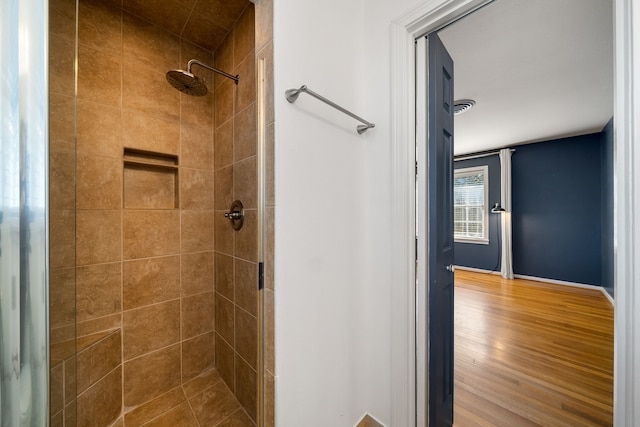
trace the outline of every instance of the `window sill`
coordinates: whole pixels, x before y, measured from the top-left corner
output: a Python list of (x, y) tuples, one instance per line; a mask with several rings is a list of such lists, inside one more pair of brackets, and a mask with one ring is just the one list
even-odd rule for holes
[(476, 244), (489, 245), (489, 240), (487, 239), (468, 239), (454, 238), (454, 242), (457, 243), (472, 244)]

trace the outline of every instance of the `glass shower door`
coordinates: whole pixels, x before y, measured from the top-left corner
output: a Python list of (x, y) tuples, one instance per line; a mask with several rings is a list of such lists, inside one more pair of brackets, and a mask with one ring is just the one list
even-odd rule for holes
[(47, 424), (48, 389), (47, 284), (47, 161), (48, 115), (47, 102), (47, 4), (45, 0), (4, 0), (0, 12), (0, 27), (2, 31), (0, 39), (0, 239), (0, 426), (39, 426)]

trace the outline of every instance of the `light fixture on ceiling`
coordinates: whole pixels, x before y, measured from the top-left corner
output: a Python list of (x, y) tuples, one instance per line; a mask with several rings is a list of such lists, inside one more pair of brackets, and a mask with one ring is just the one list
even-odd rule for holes
[(476, 101), (475, 100), (467, 99), (460, 99), (462, 100), (458, 100), (454, 101), (454, 115), (458, 115), (468, 111), (476, 105)]

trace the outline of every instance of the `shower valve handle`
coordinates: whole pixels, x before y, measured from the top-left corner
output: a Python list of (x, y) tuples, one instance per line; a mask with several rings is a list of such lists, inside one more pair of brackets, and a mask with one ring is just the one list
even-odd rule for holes
[(224, 216), (229, 219), (232, 220), (238, 220), (242, 218), (243, 216), (243, 214), (241, 212), (237, 211), (235, 212), (228, 212), (224, 213)]
[(230, 219), (232, 227), (236, 230), (238, 230), (242, 228), (244, 221), (244, 208), (242, 202), (239, 200), (234, 200), (228, 212), (224, 213), (225, 218)]

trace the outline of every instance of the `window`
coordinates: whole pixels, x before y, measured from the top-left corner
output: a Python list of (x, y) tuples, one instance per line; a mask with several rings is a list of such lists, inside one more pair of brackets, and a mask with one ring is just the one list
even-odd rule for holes
[(488, 192), (488, 166), (481, 166), (472, 168), (456, 169), (454, 172), (454, 237), (456, 242), (479, 243), (488, 244), (488, 210), (487, 206)]

